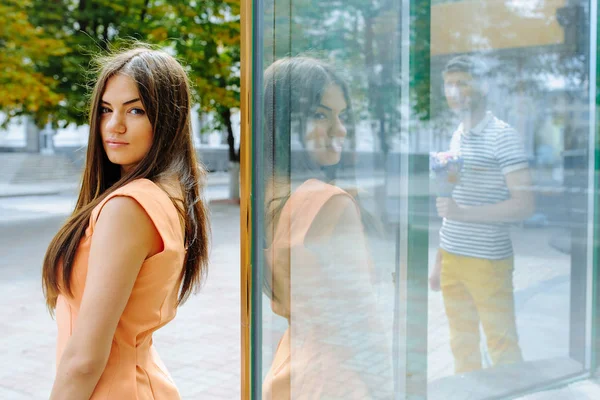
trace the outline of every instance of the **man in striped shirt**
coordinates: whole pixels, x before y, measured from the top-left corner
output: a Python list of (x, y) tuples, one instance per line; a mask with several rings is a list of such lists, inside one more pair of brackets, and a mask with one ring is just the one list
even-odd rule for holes
[(461, 118), (461, 123), (453, 135), (450, 146), (451, 151), (459, 151), (463, 159), (463, 169), (458, 183), (449, 198), (438, 198), (436, 202), (438, 213), (444, 219), (440, 234), (440, 244), (434, 269), (430, 277), (430, 284), (433, 290), (442, 290), (446, 312), (449, 322), (452, 352), (454, 356), (456, 373), (462, 373), (482, 368), (479, 329), (480, 322), (487, 338), (487, 346), (494, 365), (518, 362), (522, 360), (515, 320), (513, 288), (513, 253), (508, 223), (525, 219), (533, 212), (534, 202), (530, 190), (531, 182), (527, 159), (519, 136), (514, 129), (487, 110), (486, 98), (488, 89), (485, 81), (486, 67), (479, 59), (460, 55), (449, 62), (443, 72), (445, 96), (449, 106)]

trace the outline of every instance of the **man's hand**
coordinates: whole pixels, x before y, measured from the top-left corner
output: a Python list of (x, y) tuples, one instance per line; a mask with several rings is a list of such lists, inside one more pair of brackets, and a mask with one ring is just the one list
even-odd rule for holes
[(442, 259), (442, 254), (440, 250), (438, 251), (433, 269), (430, 274), (429, 279), (429, 285), (431, 290), (436, 292), (441, 290), (441, 281)]
[(452, 198), (448, 197), (438, 197), (436, 200), (436, 204), (438, 215), (443, 218), (454, 219), (459, 219), (461, 216), (463, 211), (456, 203)]
[(437, 292), (441, 290), (441, 267), (436, 265), (431, 273), (429, 277), (429, 285), (431, 290)]

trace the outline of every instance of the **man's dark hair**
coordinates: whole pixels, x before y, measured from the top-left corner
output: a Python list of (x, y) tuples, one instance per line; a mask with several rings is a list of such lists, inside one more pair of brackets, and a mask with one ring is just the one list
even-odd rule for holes
[(489, 71), (487, 66), (480, 58), (472, 56), (465, 55), (461, 55), (453, 58), (447, 63), (442, 73), (445, 74), (449, 72), (461, 72), (468, 73), (475, 79), (481, 79), (487, 77)]

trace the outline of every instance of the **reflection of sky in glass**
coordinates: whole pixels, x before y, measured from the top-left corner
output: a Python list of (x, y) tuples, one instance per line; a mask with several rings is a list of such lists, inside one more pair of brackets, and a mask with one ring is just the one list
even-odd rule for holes
[(543, 8), (545, 1), (543, 0), (505, 0), (506, 7), (524, 18), (544, 18), (545, 16), (543, 12), (539, 11)]
[(536, 78), (549, 90), (570, 90), (581, 87), (583, 82), (576, 76), (560, 75), (548, 73), (543, 73)]

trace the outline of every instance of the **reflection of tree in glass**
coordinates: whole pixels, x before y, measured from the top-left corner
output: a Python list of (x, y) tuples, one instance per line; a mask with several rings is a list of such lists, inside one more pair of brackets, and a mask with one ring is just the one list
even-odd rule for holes
[[(399, 61), (398, 55), (400, 50), (398, 13), (394, 2), (386, 1), (375, 3), (356, 0), (325, 2), (315, 2), (308, 0), (302, 0), (294, 3), (293, 19), (285, 21), (286, 16), (278, 15), (277, 23), (283, 25), (291, 23), (292, 48), (284, 50), (292, 54), (304, 53), (308, 50), (324, 54), (335, 63), (344, 65), (355, 104), (357, 120), (370, 120), (378, 138), (379, 150), (386, 154), (390, 149), (389, 135), (397, 134), (399, 130), (399, 115), (398, 102), (400, 86)], [(272, 36), (267, 31), (264, 37), (268, 38)], [(277, 41), (282, 40), (278, 31)]]

